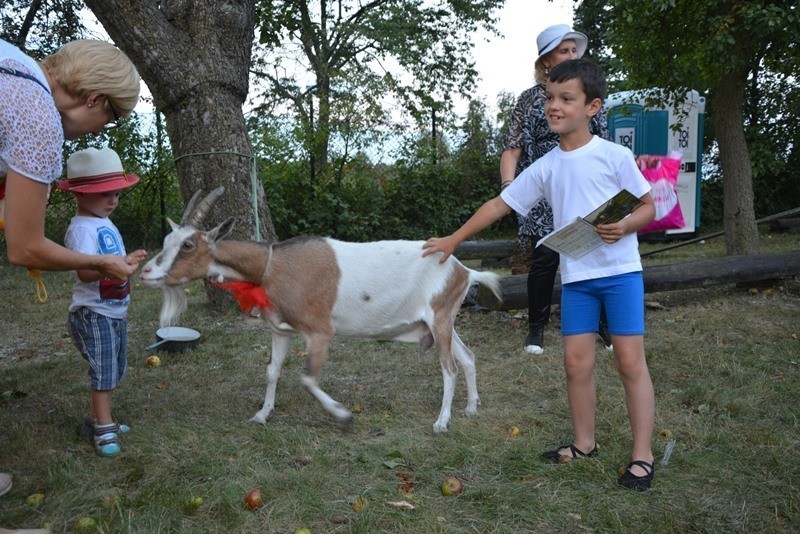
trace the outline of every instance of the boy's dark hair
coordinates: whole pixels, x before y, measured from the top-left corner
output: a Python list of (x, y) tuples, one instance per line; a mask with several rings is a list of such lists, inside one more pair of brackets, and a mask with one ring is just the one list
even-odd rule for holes
[(600, 67), (590, 61), (582, 59), (574, 59), (565, 61), (555, 66), (551, 71), (548, 77), (548, 81), (558, 83), (562, 83), (574, 79), (578, 79), (586, 95), (586, 103), (590, 102), (596, 98), (604, 101), (606, 97), (607, 87), (606, 79)]

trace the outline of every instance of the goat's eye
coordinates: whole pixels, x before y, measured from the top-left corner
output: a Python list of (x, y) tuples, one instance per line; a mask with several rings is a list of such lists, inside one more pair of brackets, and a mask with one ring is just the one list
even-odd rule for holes
[(194, 246), (193, 242), (187, 240), (182, 243), (182, 249), (185, 250), (191, 250), (195, 247)]

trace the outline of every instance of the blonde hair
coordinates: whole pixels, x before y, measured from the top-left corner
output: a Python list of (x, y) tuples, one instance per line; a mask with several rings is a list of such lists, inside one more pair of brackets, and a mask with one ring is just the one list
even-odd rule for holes
[(551, 53), (552, 51), (536, 60), (535, 65), (534, 78), (535, 84), (545, 84), (549, 73), (549, 69), (544, 66), (542, 59)]
[(140, 89), (140, 78), (134, 65), (124, 53), (110, 43), (97, 40), (76, 40), (63, 45), (58, 51), (42, 60), (45, 66), (69, 95), (78, 98), (85, 98), (94, 93), (104, 94), (116, 111), (123, 117), (128, 117), (131, 113), (138, 101)]

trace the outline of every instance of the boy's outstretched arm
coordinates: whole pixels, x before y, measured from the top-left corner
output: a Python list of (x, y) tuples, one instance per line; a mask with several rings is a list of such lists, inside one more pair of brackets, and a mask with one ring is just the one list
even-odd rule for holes
[(444, 263), (460, 243), (487, 227), (509, 213), (512, 209), (498, 196), (483, 204), (469, 220), (460, 228), (448, 237), (438, 238), (433, 237), (427, 240), (422, 247), (424, 251), (422, 255), (424, 257), (436, 252), (444, 252), (442, 258), (440, 258), (439, 263)]
[(655, 209), (653, 200), (649, 192), (640, 198), (645, 204), (635, 210), (627, 217), (615, 223), (598, 225), (596, 229), (597, 233), (605, 243), (613, 244), (618, 241), (627, 234), (634, 233), (648, 225), (655, 218)]

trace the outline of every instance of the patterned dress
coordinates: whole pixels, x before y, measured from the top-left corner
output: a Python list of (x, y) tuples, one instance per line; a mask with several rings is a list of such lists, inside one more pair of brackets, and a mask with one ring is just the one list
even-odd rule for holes
[[(520, 95), (510, 120), (503, 150), (521, 148), (522, 152), (516, 167), (515, 177), (534, 162), (558, 145), (558, 134), (551, 132), (544, 112), (545, 100), (545, 87), (541, 84), (537, 84)], [(542, 197), (525, 217), (518, 215), (520, 246), (524, 252), (528, 238), (534, 236), (542, 237), (553, 230), (553, 215), (551, 207), (547, 200)], [(610, 138), (607, 126), (607, 119), (604, 106), (590, 121), (590, 132), (605, 139)]]

